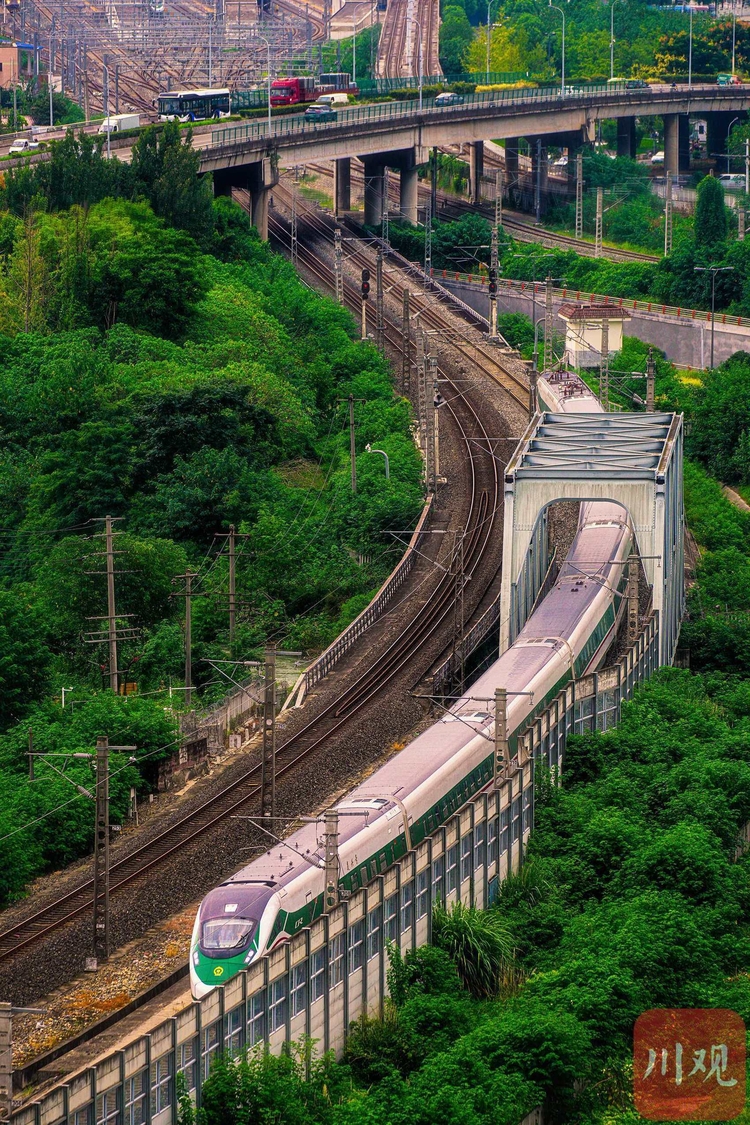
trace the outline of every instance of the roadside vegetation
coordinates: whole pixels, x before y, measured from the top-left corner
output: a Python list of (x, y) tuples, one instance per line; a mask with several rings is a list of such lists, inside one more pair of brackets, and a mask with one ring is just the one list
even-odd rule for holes
[[(0, 196), (0, 850), (0, 904), (19, 894), (30, 877), (86, 853), (94, 835), (91, 805), (42, 762), (29, 783), (27, 749), (92, 751), (97, 733), (108, 733), (111, 743), (138, 745), (135, 767), (121, 760), (113, 784), (113, 820), (124, 816), (131, 784), (144, 791), (154, 784), (159, 760), (173, 753), (184, 671), (184, 574), (193, 572), (193, 676), (204, 702), (225, 695), (227, 683), (205, 659), (257, 659), (267, 638), (306, 653), (322, 648), (364, 607), (403, 549), (388, 532), (412, 525), (422, 505), (420, 460), (411, 436), (409, 403), (394, 395), (388, 364), (375, 348), (359, 341), (350, 314), (302, 285), (290, 264), (259, 241), (242, 210), (227, 200), (215, 200), (196, 174), (197, 156), (176, 128), (143, 134), (130, 166), (102, 159), (101, 142), (70, 137), (55, 145), (50, 162), (7, 174)], [(107, 608), (103, 516), (116, 518), (116, 598), (122, 626), (136, 632), (119, 646), (121, 681), (137, 684), (138, 695), (118, 698), (108, 692), (107, 646), (85, 643)], [(226, 534), (231, 524), (237, 529), (237, 629), (234, 650), (229, 649)], [(347, 396), (355, 396), (358, 488), (351, 492)], [(91, 787), (91, 768), (78, 760), (66, 772), (79, 785)], [(369, 441), (389, 453), (390, 481), (385, 480), (382, 458), (367, 456)]]

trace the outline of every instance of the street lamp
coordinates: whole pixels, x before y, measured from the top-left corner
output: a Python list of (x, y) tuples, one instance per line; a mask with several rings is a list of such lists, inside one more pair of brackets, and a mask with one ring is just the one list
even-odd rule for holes
[(733, 0), (732, 44), (732, 76), (735, 77), (736, 42), (736, 0)]
[(353, 22), (352, 57), (352, 81), (356, 86), (356, 36), (357, 32), (356, 27), (356, 8), (354, 8)]
[(420, 21), (413, 17), (407, 16), (406, 23), (415, 23), (419, 30), (419, 67), (418, 65), (419, 99), (418, 107), (421, 112), (423, 106), (423, 44), (422, 27)]
[(688, 85), (690, 89), (692, 86), (692, 51), (693, 29), (693, 8), (691, 3), (689, 10), (689, 58), (688, 62), (689, 66)]
[(716, 273), (721, 272), (734, 271), (734, 266), (722, 267), (711, 266), (709, 267), (694, 267), (694, 271), (699, 272), (710, 272), (712, 276), (711, 285), (711, 351), (710, 368), (714, 369), (714, 346), (715, 324), (715, 287)]
[(265, 43), (267, 50), (268, 92), (268, 133), (270, 137), (272, 125), (271, 104), (271, 49), (269, 40), (264, 36), (256, 34), (255, 37)]
[(374, 448), (368, 443), (365, 448), (367, 453), (374, 453), (381, 454), (385, 460), (385, 479), (389, 480), (390, 475), (389, 466), (389, 458), (387, 453), (383, 450)]
[(730, 123), (727, 132), (726, 146), (727, 150), (726, 161), (727, 159), (727, 174), (730, 170), (730, 160), (729, 145), (731, 130), (733, 125), (740, 119), (737, 115)]
[[(611, 0), (610, 21), (610, 78), (614, 79), (614, 45), (615, 41), (614, 36), (614, 6), (617, 0)], [(619, 0), (621, 2), (625, 2), (625, 0)]]
[(111, 159), (111, 147), (110, 124), (109, 99), (109, 89), (110, 83), (108, 66), (104, 63), (103, 67), (106, 77), (106, 121), (107, 143), (107, 158)]
[(555, 5), (550, 2), (549, 7), (559, 12), (562, 17), (562, 42), (561, 65), (561, 96), (564, 97), (565, 93), (565, 15), (563, 9)]

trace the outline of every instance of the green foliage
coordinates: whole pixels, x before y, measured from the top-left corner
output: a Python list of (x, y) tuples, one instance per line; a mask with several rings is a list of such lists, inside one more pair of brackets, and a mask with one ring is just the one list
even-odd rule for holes
[(473, 996), (480, 998), (496, 996), (500, 988), (503, 976), (509, 969), (513, 959), (513, 945), (511, 936), (498, 914), (487, 914), (457, 902), (448, 910), (439, 903), (433, 908), (433, 943), (450, 955), (465, 986)]
[(725, 241), (727, 234), (727, 217), (724, 199), (724, 190), (718, 179), (712, 176), (707, 176), (698, 184), (695, 217), (695, 237), (696, 247), (712, 248)]
[(43, 694), (47, 684), (51, 654), (43, 639), (43, 622), (37, 609), (24, 594), (23, 587), (13, 591), (0, 590), (0, 732), (19, 720)]
[(725, 482), (750, 483), (750, 354), (743, 351), (736, 353), (717, 368), (703, 373), (699, 386), (695, 388), (689, 407), (691, 422), (689, 441), (689, 452), (698, 459), (712, 475)]

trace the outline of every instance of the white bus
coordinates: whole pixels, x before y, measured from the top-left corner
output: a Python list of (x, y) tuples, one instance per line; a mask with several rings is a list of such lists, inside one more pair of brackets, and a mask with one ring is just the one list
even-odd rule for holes
[(189, 91), (172, 91), (158, 96), (158, 111), (160, 120), (165, 121), (177, 120), (185, 122), (230, 116), (230, 92), (228, 88), (221, 89), (201, 89)]

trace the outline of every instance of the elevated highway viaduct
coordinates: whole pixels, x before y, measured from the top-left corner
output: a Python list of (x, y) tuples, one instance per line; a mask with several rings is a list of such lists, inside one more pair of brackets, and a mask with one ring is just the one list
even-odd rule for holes
[[(365, 171), (365, 222), (376, 227), (383, 216), (385, 167), (400, 172), (400, 212), (407, 221), (417, 221), (417, 165), (425, 161), (430, 148), (469, 142), (472, 197), (478, 202), (483, 165), (483, 142), (498, 139), (505, 143), (506, 175), (517, 173), (519, 138), (531, 141), (533, 174), (543, 146), (552, 143), (573, 152), (593, 136), (597, 121), (616, 118), (618, 125), (618, 155), (635, 156), (635, 118), (662, 115), (665, 131), (665, 168), (674, 174), (689, 169), (689, 119), (692, 114), (708, 120), (712, 153), (722, 151), (731, 119), (750, 108), (750, 86), (719, 87), (715, 85), (653, 86), (638, 90), (602, 85), (520, 89), (468, 95), (460, 106), (436, 106), (433, 99), (426, 99), (421, 111), (411, 102), (381, 103), (340, 109), (334, 121), (314, 123), (302, 114), (272, 120), (270, 131), (266, 120), (235, 126), (218, 125), (196, 130), (194, 145), (201, 153), (200, 173), (213, 173), (216, 194), (229, 194), (234, 187), (249, 191), (253, 201), (253, 220), (262, 237), (267, 237), (268, 192), (277, 180), (278, 168), (324, 160), (336, 161), (335, 211), (350, 210), (350, 160), (354, 156), (363, 160)], [(133, 141), (124, 138), (112, 146), (119, 157), (128, 161)], [(575, 161), (568, 160), (568, 171), (573, 175)], [(539, 174), (547, 175), (544, 160)]]

